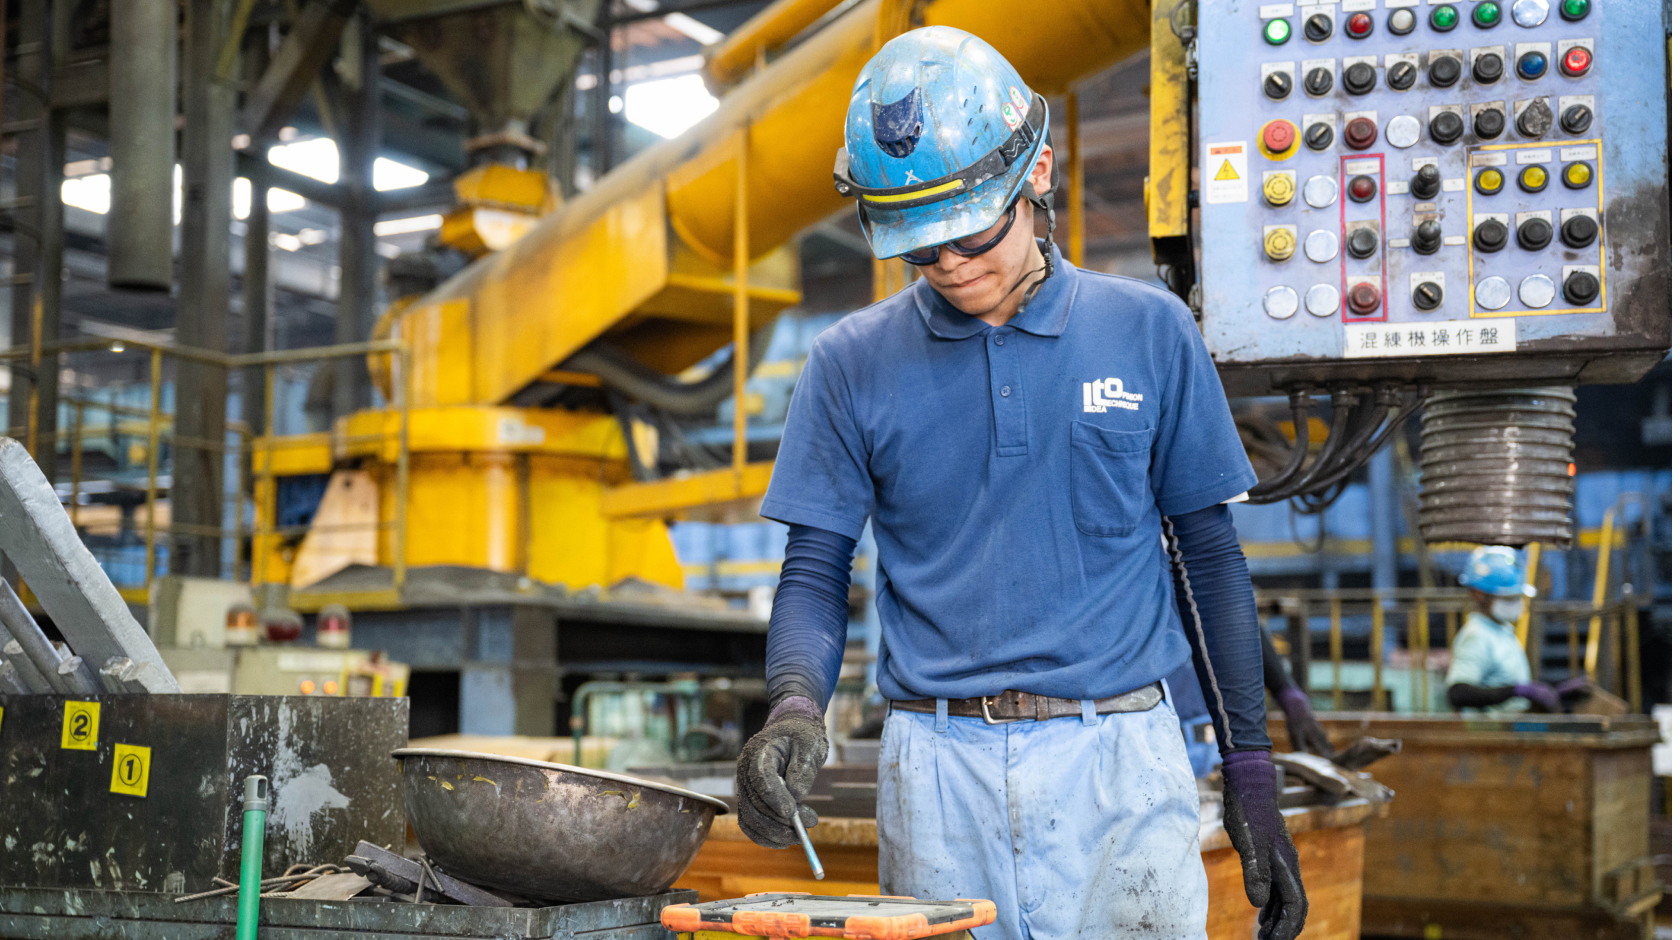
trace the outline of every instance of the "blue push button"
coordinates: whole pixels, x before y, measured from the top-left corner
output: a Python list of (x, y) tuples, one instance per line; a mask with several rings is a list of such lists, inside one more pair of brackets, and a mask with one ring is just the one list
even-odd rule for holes
[(1547, 70), (1547, 59), (1543, 53), (1532, 51), (1522, 55), (1517, 64), (1517, 71), (1522, 78), (1530, 80), (1537, 79), (1543, 76)]

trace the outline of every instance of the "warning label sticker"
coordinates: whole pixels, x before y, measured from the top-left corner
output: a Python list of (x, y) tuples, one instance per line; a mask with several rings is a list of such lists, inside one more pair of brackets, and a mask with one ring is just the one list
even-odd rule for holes
[(1209, 143), (1206, 148), (1206, 157), (1203, 162), (1202, 204), (1240, 203), (1248, 200), (1246, 141), (1223, 143)]

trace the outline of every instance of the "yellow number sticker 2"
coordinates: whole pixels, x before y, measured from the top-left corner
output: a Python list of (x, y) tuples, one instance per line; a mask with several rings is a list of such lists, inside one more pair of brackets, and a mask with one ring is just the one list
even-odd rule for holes
[(100, 707), (100, 702), (76, 701), (65, 701), (65, 705), (61, 743), (61, 749), (95, 750), (97, 748)]
[(110, 792), (143, 797), (147, 796), (149, 777), (150, 747), (119, 743), (115, 745), (113, 769)]

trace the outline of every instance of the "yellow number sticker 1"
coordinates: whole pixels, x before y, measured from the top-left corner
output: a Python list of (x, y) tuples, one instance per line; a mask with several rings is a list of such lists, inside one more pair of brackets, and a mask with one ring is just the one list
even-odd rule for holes
[(113, 770), (110, 790), (114, 793), (146, 797), (149, 778), (150, 747), (119, 743), (115, 745)]
[(65, 705), (61, 743), (61, 749), (95, 750), (97, 746), (100, 709), (100, 702), (76, 701), (65, 701)]

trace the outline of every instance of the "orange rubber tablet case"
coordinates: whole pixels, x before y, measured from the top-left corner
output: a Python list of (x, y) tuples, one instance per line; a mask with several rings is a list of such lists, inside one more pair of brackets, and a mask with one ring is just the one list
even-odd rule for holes
[(992, 901), (962, 899), (946, 901), (876, 896), (815, 896), (803, 893), (769, 893), (696, 905), (682, 904), (664, 908), (660, 921), (665, 928), (680, 933), (715, 931), (754, 937), (843, 937), (858, 940), (913, 940), (990, 925), (996, 918), (996, 906)]

